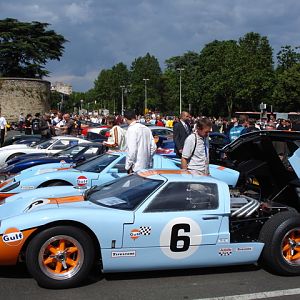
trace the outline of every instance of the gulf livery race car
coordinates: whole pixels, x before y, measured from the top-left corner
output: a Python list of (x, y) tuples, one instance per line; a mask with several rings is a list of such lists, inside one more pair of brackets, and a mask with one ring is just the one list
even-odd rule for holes
[(209, 176), (201, 176), (189, 171), (177, 170), (145, 170), (87, 190), (84, 195), (76, 194), (72, 196), (50, 196), (49, 187), (46, 193), (41, 190), (30, 191), (7, 198), (0, 208), (0, 265), (13, 265), (21, 261), (25, 262), (30, 273), (41, 286), (48, 288), (67, 288), (77, 286), (86, 279), (93, 266), (99, 265), (103, 273), (172, 269), (178, 269), (260, 263), (271, 271), (281, 275), (300, 275), (299, 257), (300, 223), (300, 216), (294, 209), (278, 204), (262, 203), (255, 199), (244, 195), (231, 195), (228, 185)]
[[(70, 164), (64, 163), (63, 165), (57, 164), (47, 164), (43, 165), (43, 169), (39, 169), (40, 166), (38, 166), (24, 170), (18, 175), (12, 178), (10, 178), (0, 184), (0, 201), (11, 195), (22, 192), (38, 188), (53, 186), (90, 186), (99, 185), (115, 179), (116, 178), (127, 175), (125, 168), (126, 152), (107, 152), (107, 153), (89, 160), (81, 164), (76, 166), (76, 168), (70, 168)], [(231, 186), (235, 186), (239, 176), (237, 171), (215, 165), (210, 165), (210, 174), (214, 177), (224, 181)], [(169, 159), (157, 154), (154, 154), (152, 164), (153, 168), (159, 169), (163, 168), (168, 169), (180, 169), (180, 164), (178, 161)]]

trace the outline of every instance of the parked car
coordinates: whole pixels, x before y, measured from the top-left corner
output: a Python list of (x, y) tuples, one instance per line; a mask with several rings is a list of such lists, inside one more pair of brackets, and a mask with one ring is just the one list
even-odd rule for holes
[(300, 162), (299, 158), (300, 154), (300, 132), (274, 130), (272, 131), (257, 131), (242, 135), (238, 139), (224, 147), (223, 151), (226, 157), (223, 162), (224, 166), (230, 167), (240, 172), (239, 187), (246, 189), (251, 189), (252, 196), (255, 192), (256, 197), (262, 201), (277, 202), (285, 204), (293, 207), (300, 211)]
[[(224, 153), (220, 150), (230, 142), (229, 137), (224, 134), (216, 132), (213, 132), (209, 133), (209, 158), (211, 163), (216, 164), (220, 164), (222, 160), (223, 154)], [(157, 144), (158, 148), (156, 151), (157, 154), (160, 154), (171, 158), (175, 158), (176, 154), (174, 150), (174, 141), (169, 139), (163, 138), (160, 137), (160, 142)]]
[[(116, 178), (127, 175), (125, 168), (126, 152), (112, 152), (110, 151), (102, 155), (91, 159), (77, 165), (76, 168), (70, 168), (71, 164), (48, 164), (42, 165), (42, 169), (38, 166), (26, 169), (14, 177), (9, 178), (0, 184), (0, 201), (14, 194), (38, 188), (50, 186), (90, 186), (99, 185), (113, 180)], [(239, 173), (233, 170), (215, 165), (210, 165), (210, 172), (212, 176), (222, 180), (231, 186), (235, 186), (239, 177)], [(171, 169), (180, 169), (180, 165), (175, 161), (169, 159), (159, 155), (153, 155), (152, 167), (158, 169), (164, 168)]]
[(28, 168), (39, 165), (44, 164), (65, 162), (63, 163), (71, 163), (75, 164), (79, 162), (85, 161), (87, 159), (101, 154), (105, 152), (105, 148), (102, 144), (98, 143), (82, 143), (78, 144), (54, 154), (38, 154), (34, 155), (28, 154), (18, 156), (8, 161), (0, 170), (0, 181), (5, 178), (20, 172)]
[(46, 140), (42, 140), (39, 142), (34, 144), (28, 145), (18, 144), (20, 145), (11, 145), (0, 148), (0, 168), (9, 160), (17, 156), (25, 154), (40, 153), (56, 153), (69, 147), (81, 143), (85, 143), (90, 142), (81, 138), (70, 136), (56, 136)]
[(8, 137), (6, 137), (3, 144), (3, 147), (8, 146), (14, 144), (29, 144), (29, 145), (33, 142), (38, 142), (41, 140), (41, 136), (39, 135), (25, 135), (17, 134), (19, 135), (15, 135)]
[(41, 286), (48, 288), (66, 288), (78, 286), (85, 280), (93, 267), (97, 265), (104, 273), (142, 271), (170, 269), (184, 269), (258, 263), (280, 275), (300, 275), (298, 240), (300, 221), (300, 214), (287, 206), (274, 204), (266, 206), (255, 199), (247, 196), (232, 196), (227, 184), (207, 176), (201, 176), (189, 171), (177, 170), (145, 170), (87, 190), (84, 195), (50, 197), (49, 188), (27, 192), (7, 198), (0, 208), (0, 235), (0, 265), (13, 265), (20, 261), (25, 261), (28, 271)]

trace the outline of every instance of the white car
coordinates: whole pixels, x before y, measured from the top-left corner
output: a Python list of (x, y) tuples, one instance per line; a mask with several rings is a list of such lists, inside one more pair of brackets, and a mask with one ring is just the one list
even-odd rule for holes
[(30, 144), (32, 145), (19, 144), (11, 145), (0, 148), (0, 168), (10, 159), (19, 155), (37, 153), (56, 153), (69, 147), (79, 143), (87, 143), (91, 142), (81, 138), (70, 136), (57, 136), (47, 140), (43, 140), (38, 143)]

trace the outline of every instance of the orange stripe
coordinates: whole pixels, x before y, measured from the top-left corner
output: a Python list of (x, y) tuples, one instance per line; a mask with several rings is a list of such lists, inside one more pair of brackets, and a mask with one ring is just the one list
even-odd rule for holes
[(84, 201), (84, 197), (81, 195), (77, 195), (75, 196), (70, 196), (58, 198), (49, 198), (50, 202), (48, 203), (53, 204), (60, 204), (64, 203), (79, 202)]
[(7, 180), (1, 183), (0, 184), (0, 188), (1, 188), (9, 183), (13, 181), (13, 179), (9, 179), (11, 180)]
[(21, 250), (23, 245), (27, 239), (36, 229), (35, 227), (35, 229), (31, 229), (23, 231), (22, 230), (23, 236), (23, 240), (16, 246), (10, 245), (4, 242), (2, 238), (3, 234), (1, 235), (0, 240), (0, 265), (12, 265), (16, 264)]
[(142, 172), (138, 172), (138, 175), (145, 177), (154, 175), (165, 174), (194, 174), (194, 172), (188, 170), (184, 170), (183, 169), (179, 170), (151, 170)]
[(0, 193), (0, 200), (3, 200), (7, 198), (8, 197), (15, 195), (17, 193)]
[(220, 166), (216, 169), (221, 170), (227, 169), (225, 168), (226, 167)]
[(118, 147), (118, 130), (116, 126), (114, 129), (114, 135), (115, 143)]

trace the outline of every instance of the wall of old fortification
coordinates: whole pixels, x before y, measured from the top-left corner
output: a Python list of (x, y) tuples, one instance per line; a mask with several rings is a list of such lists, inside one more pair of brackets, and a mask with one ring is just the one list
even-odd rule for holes
[(19, 116), (22, 111), (26, 117), (29, 112), (33, 115), (38, 112), (41, 113), (48, 112), (50, 108), (50, 90), (51, 86), (50, 82), (42, 80), (37, 79), (19, 78), (0, 78), (0, 107), (1, 115), (5, 117), (9, 121), (17, 121)]

